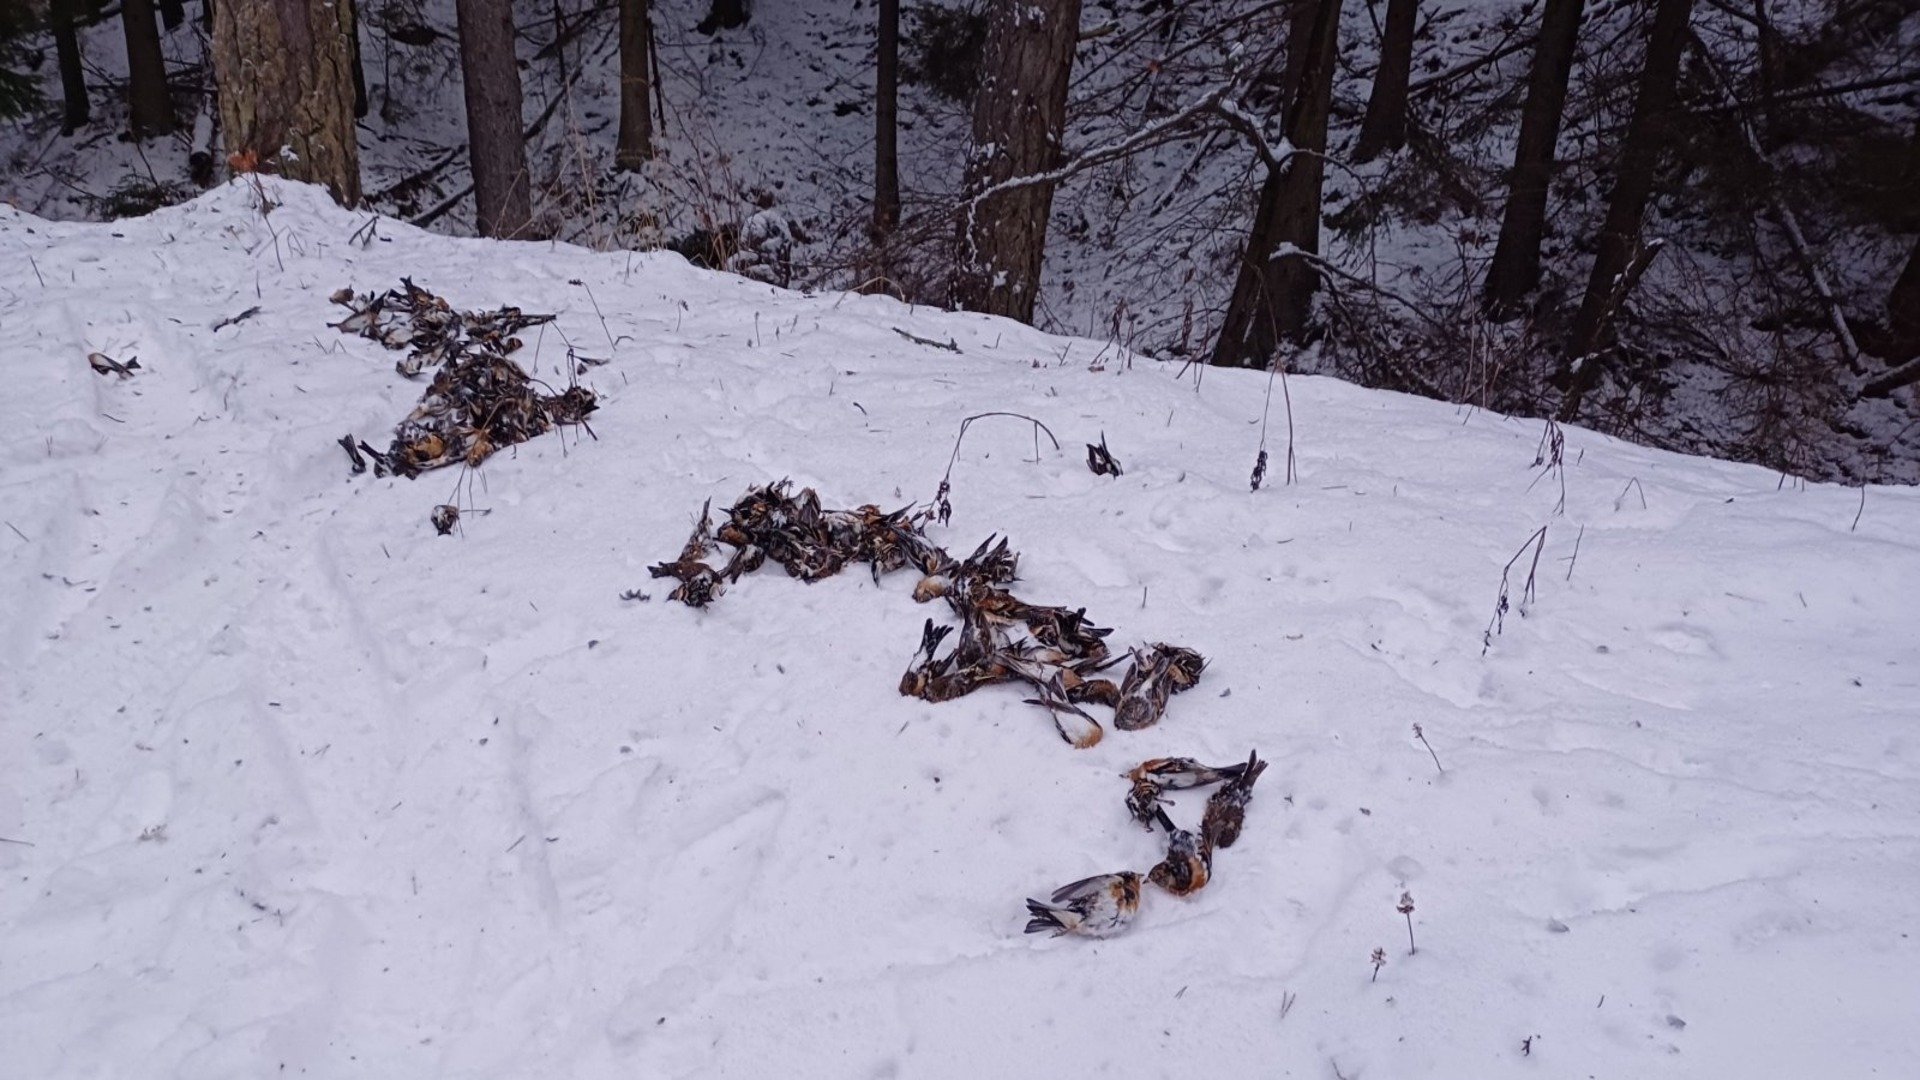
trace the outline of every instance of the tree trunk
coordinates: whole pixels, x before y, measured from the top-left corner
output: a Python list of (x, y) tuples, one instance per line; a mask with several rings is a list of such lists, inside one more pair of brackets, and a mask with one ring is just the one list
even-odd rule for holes
[(1283, 80), (1284, 95), (1279, 110), (1283, 116), (1293, 108), (1301, 84), (1300, 75), (1311, 46), (1315, 17), (1319, 7), (1318, 0), (1293, 0), (1289, 11)]
[(1267, 368), (1280, 341), (1300, 342), (1308, 323), (1314, 294), (1320, 285), (1320, 269), (1294, 252), (1318, 254), (1324, 155), (1338, 43), (1340, 0), (1316, 0), (1312, 27), (1307, 37), (1285, 130), (1296, 152), (1268, 172), (1232, 294), (1211, 359), (1214, 365)]
[(358, 0), (347, 0), (351, 10), (351, 69), (353, 92), (353, 115), (355, 119), (367, 117), (369, 109), (359, 30), (361, 22)]
[(650, 58), (652, 51), (652, 33), (649, 0), (620, 0), (619, 24), (620, 76), (620, 108), (618, 138), (615, 159), (616, 169), (637, 170), (653, 156), (652, 139), (653, 135), (650, 93)]
[(877, 65), (875, 106), (876, 135), (875, 180), (872, 230), (875, 241), (883, 241), (898, 224), (900, 209), (897, 138), (897, 102), (899, 26), (899, 0), (878, 0)]
[(1547, 0), (1534, 55), (1527, 99), (1524, 107), (1500, 235), (1485, 284), (1483, 300), (1490, 315), (1509, 317), (1538, 283), (1549, 188), (1556, 147), (1583, 8), (1583, 0)]
[(63, 134), (69, 135), (90, 121), (90, 105), (79, 43), (75, 27), (75, 7), (77, 0), (51, 0), (49, 12), (63, 90)]
[(1382, 152), (1399, 150), (1405, 143), (1410, 72), (1417, 18), (1418, 0), (1389, 0), (1378, 65), (1367, 110), (1355, 151), (1355, 160), (1362, 162), (1371, 161)]
[(1576, 417), (1585, 394), (1596, 384), (1599, 373), (1598, 353), (1609, 340), (1612, 321), (1628, 287), (1627, 272), (1638, 251), (1646, 207), (1671, 124), (1677, 76), (1693, 0), (1658, 0), (1634, 107), (1587, 288), (1569, 338), (1565, 368), (1558, 379), (1567, 392), (1560, 411), (1561, 420)]
[(184, 0), (158, 0), (157, 6), (165, 29), (170, 31), (179, 27), (185, 20)]
[(128, 95), (130, 127), (135, 139), (170, 133), (174, 126), (172, 107), (152, 0), (123, 0), (122, 19), (129, 71)]
[(510, 238), (526, 235), (531, 224), (530, 189), (523, 134), (522, 93), (516, 58), (510, 0), (458, 0), (456, 5), (469, 138), (469, 152), (475, 188), (477, 230), (482, 236)]
[(981, 199), (980, 193), (1009, 179), (1045, 172), (1061, 163), (1068, 81), (1079, 30), (1080, 0), (991, 0), (981, 84), (976, 97), (964, 182), (959, 251), (955, 270), (954, 301), (959, 307), (1031, 322), (1040, 281), (1046, 230), (1053, 194), (1052, 183), (1029, 184)]
[(221, 0), (214, 9), (213, 62), (219, 93), (221, 128), (228, 154), (261, 170), (277, 172), (292, 179), (325, 185), (337, 202), (350, 207), (359, 203), (361, 192), (356, 130), (353, 124), (350, 43), (355, 33), (351, 6), (329, 0)]

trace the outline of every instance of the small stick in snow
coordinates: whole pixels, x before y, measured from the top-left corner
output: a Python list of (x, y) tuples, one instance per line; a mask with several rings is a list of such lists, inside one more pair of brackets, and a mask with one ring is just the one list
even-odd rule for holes
[(1377, 982), (1378, 971), (1387, 963), (1384, 947), (1376, 947), (1372, 952), (1370, 960), (1373, 966), (1373, 972), (1370, 982)]
[(1438, 760), (1437, 755), (1424, 736), (1422, 725), (1418, 723), (1413, 723), (1413, 732), (1416, 737), (1428, 750), (1439, 772), (1444, 773), (1444, 768)]
[(1568, 560), (1569, 564), (1565, 580), (1570, 582), (1576, 564), (1581, 541), (1584, 535), (1584, 523), (1577, 534), (1574, 551)]
[(1624, 504), (1624, 500), (1629, 490), (1637, 489), (1642, 509), (1646, 510), (1647, 506), (1643, 488), (1636, 477), (1629, 480), (1616, 500), (1614, 506), (1615, 511), (1620, 510)]
[(260, 313), (262, 308), (256, 305), (248, 308), (235, 316), (224, 318), (212, 325), (211, 330), (215, 333), (228, 326), (237, 324)]
[(598, 317), (608, 341), (610, 349), (617, 349), (614, 337), (611, 333), (604, 316), (590, 287), (582, 279), (570, 279), (569, 283), (581, 287), (586, 291)]
[(1856, 531), (1860, 518), (1864, 511), (1864, 507), (1866, 499), (1866, 486), (1863, 482), (1860, 488), (1860, 499), (1857, 511), (1849, 530), (1850, 533)]
[(33, 269), (39, 282), (44, 290), (45, 286), (44, 278), (41, 274), (37, 266), (37, 261), (34, 260), (32, 256), (29, 256), (29, 261)]
[(962, 352), (956, 341), (950, 338), (947, 342), (943, 342), (918, 336), (903, 329), (895, 327), (894, 332), (914, 343), (929, 347), (953, 352), (957, 354)]
[(18, 845), (31, 847), (36, 846), (32, 842), (4, 837), (0, 837), (0, 842), (3, 842)]
[[(24, 542), (32, 543), (31, 538), (26, 535), (9, 521), (5, 523), (13, 533), (21, 538)], [(1143, 603), (1144, 601), (1144, 591), (1143, 593)]]
[(1564, 457), (1564, 437), (1560, 425), (1548, 417), (1536, 450), (1536, 458), (1532, 466), (1543, 470), (1529, 486), (1529, 490), (1543, 478), (1551, 473), (1557, 475), (1559, 482), (1559, 498), (1553, 511), (1556, 516), (1565, 513), (1566, 491)]
[(1534, 599), (1538, 563), (1541, 557), (1548, 527), (1543, 525), (1524, 542), (1503, 568), (1495, 612), (1483, 634), (1483, 657), (1490, 650), (1493, 637), (1504, 630), (1504, 615), (1510, 608), (1510, 572), (1515, 563), (1531, 546), (1535, 551), (1528, 575), (1524, 584), (1521, 602), (1523, 615), (1525, 605)]
[(1406, 919), (1409, 935), (1410, 955), (1417, 954), (1417, 947), (1414, 943), (1414, 937), (1411, 919), (1411, 915), (1415, 909), (1414, 901), (1409, 892), (1404, 891), (1396, 908)]

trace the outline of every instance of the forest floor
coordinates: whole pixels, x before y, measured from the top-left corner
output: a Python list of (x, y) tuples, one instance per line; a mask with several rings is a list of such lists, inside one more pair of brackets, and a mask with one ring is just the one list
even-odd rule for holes
[[(1543, 425), (1313, 377), (1188, 370), (999, 320), (847, 293), (805, 296), (654, 255), (454, 239), (335, 209), (318, 190), (268, 181), (114, 224), (56, 223), (0, 207), (0, 309), (10, 390), (0, 401), (0, 761), (0, 1043), (18, 1076), (766, 1076), (1293, 1076), (1313, 1078), (1903, 1076), (1920, 1056), (1920, 740), (1914, 732), (1920, 491), (1816, 484), (1566, 428), (1561, 466), (1535, 465)], [(955, 552), (1000, 533), (1020, 552), (1021, 595), (1085, 608), (1120, 644), (1177, 641), (1212, 661), (1159, 725), (1076, 752), (1009, 687), (932, 705), (895, 692), (926, 617), (906, 574), (801, 583), (766, 569), (699, 612), (669, 601), (646, 565), (676, 555), (700, 506), (787, 477), (837, 506), (929, 500), (951, 460), (953, 521), (929, 534)], [(600, 393), (591, 434), (573, 427), (419, 480), (350, 476), (342, 433), (380, 444), (420, 394), (376, 344), (336, 331), (335, 289), (382, 290), (407, 277), (462, 306), (558, 313), (518, 354), (539, 378)], [(1155, 755), (1235, 762), (1255, 748), (1272, 763), (1211, 886), (1184, 901), (1151, 890), (1130, 933), (1101, 942), (1023, 935), (1023, 900), (1089, 874), (1152, 865), (1161, 850), (1125, 813), (1120, 772)], [(1104, 436), (1125, 475), (1093, 476), (1079, 448)], [(1021, 419), (961, 420), (990, 410), (1030, 414), (1061, 437), (1057, 452)], [(428, 512), (445, 501), (465, 510), (453, 537), (435, 536)], [(89, 370), (88, 353), (140, 364), (128, 378)], [(1263, 433), (1273, 461), (1260, 491), (1247, 482)]]
[[(876, 268), (865, 241), (872, 185), (872, 5), (802, 2), (760, 5), (748, 26), (712, 37), (696, 32), (706, 0), (653, 0), (664, 92), (658, 159), (637, 175), (612, 170), (619, 61), (613, 4), (517, 4), (536, 211), (556, 238), (603, 250), (672, 248), (777, 284), (836, 290), (874, 282), (882, 271), (920, 279), (948, 256), (943, 211), (958, 185), (967, 127), (966, 107), (914, 72), (941, 59), (916, 51), (915, 41), (956, 48), (951, 27), (921, 28), (915, 14), (934, 5), (906, 4), (908, 80), (901, 89), (901, 166), (909, 242), (905, 267)], [(1344, 317), (1364, 333), (1384, 333), (1377, 361), (1311, 352), (1288, 360), (1294, 366), (1536, 415), (1552, 406), (1543, 375), (1513, 373), (1553, 362), (1525, 341), (1500, 345), (1472, 328), (1474, 284), (1492, 245), (1518, 87), (1527, 65), (1520, 5), (1492, 0), (1423, 3), (1414, 74), (1416, 148), (1365, 166), (1344, 163), (1372, 81), (1378, 11), (1347, 4), (1327, 195), (1328, 257), (1355, 277), (1336, 288)], [(1865, 375), (1835, 375), (1820, 330), (1773, 311), (1750, 283), (1759, 270), (1788, 275), (1787, 294), (1805, 298), (1791, 255), (1768, 255), (1786, 269), (1757, 267), (1739, 245), (1769, 229), (1759, 218), (1702, 216), (1691, 203), (1657, 214), (1649, 232), (1670, 242), (1644, 286), (1654, 313), (1685, 339), (1605, 409), (1605, 429), (1646, 444), (1765, 463), (1795, 477), (1920, 483), (1920, 425), (1911, 388), (1885, 400), (1860, 400), (1846, 389)], [(1202, 355), (1230, 291), (1259, 175), (1251, 149), (1218, 132), (1181, 139), (1076, 177), (1056, 197), (1037, 324), (1046, 331), (1095, 337), (1170, 360)], [(447, 0), (360, 0), (370, 112), (359, 133), (369, 208), (457, 235), (472, 231), (453, 5)], [(0, 198), (41, 216), (99, 221), (190, 197), (191, 128), (144, 145), (125, 141), (120, 28), (112, 21), (85, 31), (96, 119), (74, 137), (60, 135), (55, 114), (0, 127)], [(1271, 48), (1273, 41), (1208, 41), (1233, 5), (1209, 0), (1177, 7), (1162, 33), (1158, 6), (1088, 2), (1082, 20), (1098, 32), (1081, 45), (1073, 89), (1071, 151), (1110, 142), (1202, 93), (1232, 48)], [(1585, 278), (1581, 240), (1598, 225), (1600, 184), (1580, 181), (1595, 167), (1597, 132), (1619, 119), (1634, 6), (1595, 7), (1576, 76), (1575, 115), (1562, 142), (1570, 164), (1547, 241), (1548, 293), (1562, 299)], [(1835, 289), (1867, 319), (1877, 312), (1905, 242), (1820, 213), (1815, 201), (1799, 208), (1813, 248)], [(184, 121), (203, 99), (205, 45), (193, 20), (165, 36)], [(1409, 338), (1438, 325), (1460, 338), (1414, 366)], [(711, 239), (734, 229), (758, 234), (758, 251), (713, 257)], [(1408, 313), (1396, 297), (1412, 297), (1431, 317), (1385, 330)], [(1273, 103), (1254, 96), (1241, 104), (1265, 116)], [(1818, 14), (1782, 8), (1783, 26)], [(1503, 394), (1476, 387), (1501, 378), (1513, 384)], [(59, 89), (49, 60), (42, 75), (52, 97)]]

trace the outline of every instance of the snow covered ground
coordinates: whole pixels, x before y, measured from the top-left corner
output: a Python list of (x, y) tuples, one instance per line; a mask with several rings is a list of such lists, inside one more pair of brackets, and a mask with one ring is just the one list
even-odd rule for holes
[[(56, 224), (0, 207), (0, 762), (0, 1074), (24, 1077), (1026, 1076), (1683, 1077), (1913, 1076), (1920, 1017), (1920, 491), (1781, 484), (1779, 475), (1567, 431), (1564, 476), (1533, 468), (1539, 425), (1306, 377), (1290, 383), (1300, 479), (1279, 484), (1286, 423), (1275, 393), (1270, 485), (1247, 491), (1267, 383), (1252, 373), (1180, 371), (981, 316), (912, 310), (887, 298), (789, 293), (653, 256), (439, 237), (337, 210), (314, 190), (269, 183), (270, 217), (238, 183), (140, 221)], [(1084, 606), (1123, 643), (1167, 639), (1199, 648), (1213, 665), (1159, 726), (1075, 752), (1010, 688), (934, 706), (895, 693), (925, 615), (903, 574), (875, 584), (858, 571), (810, 587), (763, 570), (703, 612), (668, 603), (644, 566), (677, 553), (699, 504), (788, 476), (837, 505), (930, 498), (967, 414), (1027, 412), (1067, 444), (1056, 454), (1018, 420), (982, 420), (959, 448), (949, 548), (1005, 532), (1022, 553), (1023, 596)], [(335, 288), (386, 289), (404, 275), (468, 308), (512, 304), (561, 316), (523, 355), (564, 383), (564, 343), (613, 360), (583, 377), (604, 396), (591, 436), (549, 435), (496, 456), (459, 488), (464, 534), (438, 538), (427, 519), (458, 478), (349, 479), (340, 434), (380, 443), (419, 395), (375, 344), (329, 330)], [(1153, 755), (1232, 760), (1270, 757), (1242, 838), (1192, 899), (1153, 894), (1129, 934), (1103, 942), (1023, 936), (1023, 899), (1087, 874), (1153, 864), (1157, 839), (1127, 820), (1119, 771)], [(1536, 600), (1482, 650), (1505, 563), (1544, 524)], [(1078, 450), (1104, 433), (1126, 475), (1094, 477)], [(129, 380), (89, 371), (92, 350), (141, 365)], [(1416, 956), (1395, 901), (1412, 892)]]

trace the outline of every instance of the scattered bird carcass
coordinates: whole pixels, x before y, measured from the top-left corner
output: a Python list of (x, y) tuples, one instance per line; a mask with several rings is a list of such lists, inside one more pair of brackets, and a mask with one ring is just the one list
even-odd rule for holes
[[(408, 354), (395, 365), (398, 373), (411, 379), (435, 369), (418, 405), (397, 425), (389, 448), (382, 452), (348, 434), (340, 440), (355, 474), (364, 471), (370, 458), (376, 475), (393, 474), (408, 477), (451, 465), (477, 466), (499, 449), (532, 439), (559, 426), (584, 426), (599, 404), (593, 391), (576, 384), (554, 393), (508, 355), (523, 346), (517, 332), (552, 321), (553, 315), (529, 315), (514, 307), (464, 313), (455, 311), (447, 301), (403, 278), (400, 289), (357, 295), (347, 287), (330, 298), (352, 312), (334, 327)], [(438, 529), (442, 519), (436, 510), (434, 523)]]
[[(991, 536), (961, 560), (928, 539), (922, 527), (936, 512), (905, 507), (891, 512), (870, 504), (847, 510), (824, 508), (816, 492), (784, 480), (751, 488), (724, 512), (725, 520), (708, 535), (704, 524), (678, 559), (653, 566), (649, 572), (681, 582), (670, 597), (700, 608), (713, 601), (722, 587), (770, 562), (809, 584), (831, 577), (852, 564), (865, 564), (876, 582), (894, 571), (909, 569), (919, 572), (912, 596), (922, 604), (942, 599), (958, 622), (957, 628), (927, 620), (917, 649), (899, 684), (901, 694), (936, 703), (954, 700), (988, 685), (1022, 683), (1034, 692), (1024, 701), (1046, 708), (1063, 740), (1080, 749), (1098, 744), (1106, 730), (1084, 707), (1098, 705), (1117, 710), (1116, 725), (1130, 729), (1158, 722), (1169, 695), (1194, 685), (1206, 661), (1191, 649), (1157, 643), (1131, 652), (1132, 666), (1120, 683), (1100, 674), (1119, 662), (1105, 641), (1112, 631), (1089, 620), (1084, 608), (1030, 604), (1007, 588), (1017, 579), (1019, 557), (1005, 537)], [(722, 566), (706, 563), (718, 542), (734, 550)]]
[(1138, 912), (1141, 894), (1141, 875), (1131, 870), (1086, 878), (1061, 887), (1052, 893), (1048, 903), (1030, 899), (1026, 903), (1030, 917), (1025, 933), (1049, 932), (1054, 936), (1065, 934), (1096, 938), (1113, 936), (1126, 929)]
[(1251, 798), (1253, 787), (1267, 766), (1254, 752), (1240, 773), (1214, 792), (1210, 797), (1203, 817), (1202, 832), (1211, 846), (1221, 849), (1231, 848), (1238, 839), (1243, 827), (1246, 808)]
[[(865, 565), (876, 583), (897, 570), (918, 572), (912, 596), (920, 603), (943, 601), (958, 625), (927, 617), (899, 693), (937, 704), (1001, 683), (1024, 684), (1032, 693), (1023, 700), (1047, 710), (1063, 740), (1080, 749), (1100, 743), (1105, 730), (1084, 706), (1113, 708), (1116, 727), (1133, 731), (1159, 722), (1171, 696), (1195, 686), (1208, 665), (1202, 654), (1182, 646), (1156, 642), (1117, 655), (1106, 642), (1112, 631), (1089, 620), (1084, 608), (1029, 603), (1013, 592), (1020, 558), (1005, 537), (991, 536), (961, 560), (927, 538), (922, 527), (940, 511), (885, 510), (870, 504), (846, 510), (824, 508), (816, 492), (785, 480), (751, 488), (725, 511), (717, 527), (709, 504), (703, 507), (677, 558), (650, 566), (652, 576), (677, 581), (669, 598), (699, 609), (713, 602), (727, 586), (771, 563), (811, 585), (853, 565)], [(1129, 771), (1128, 811), (1136, 821), (1167, 833), (1163, 858), (1146, 872), (1125, 871), (1086, 878), (1053, 891), (1049, 902), (1028, 899), (1027, 932), (1102, 938), (1126, 930), (1139, 910), (1143, 882), (1177, 896), (1191, 896), (1212, 880), (1214, 852), (1238, 838), (1251, 788), (1264, 765), (1255, 755), (1245, 764), (1207, 766), (1191, 758), (1154, 758)], [(1167, 812), (1163, 792), (1223, 784), (1211, 799), (1199, 830), (1180, 829)], [(1130, 665), (1118, 683), (1102, 674), (1124, 659)]]
[(1156, 819), (1168, 836), (1167, 853), (1163, 861), (1151, 868), (1147, 877), (1152, 883), (1174, 895), (1187, 896), (1204, 887), (1210, 879), (1213, 848), (1204, 832), (1197, 836), (1191, 831), (1177, 827), (1163, 809), (1156, 809)]

